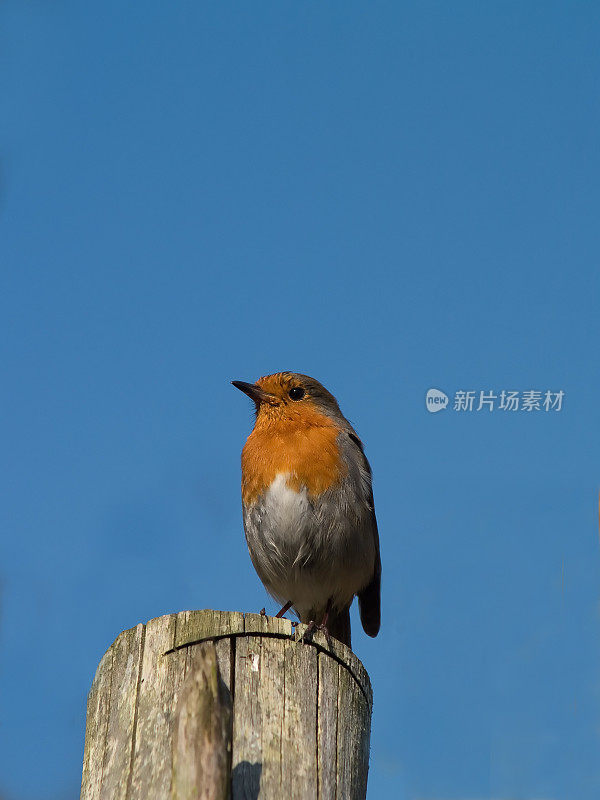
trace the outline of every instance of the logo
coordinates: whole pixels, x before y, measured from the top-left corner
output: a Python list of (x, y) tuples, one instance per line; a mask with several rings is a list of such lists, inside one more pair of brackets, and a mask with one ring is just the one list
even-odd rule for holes
[[(564, 391), (540, 390), (513, 391), (503, 390), (499, 391), (489, 390), (461, 390), (455, 391), (453, 403), (449, 408), (458, 412), (480, 412), (485, 411), (500, 414), (504, 413), (508, 416), (515, 412), (528, 414), (532, 412), (559, 412), (563, 409)], [(426, 392), (426, 409), (433, 414), (449, 406), (449, 397), (440, 390), (432, 388)]]
[(443, 392), (437, 389), (432, 388), (427, 391), (426, 398), (426, 407), (429, 412), (435, 413), (447, 407), (449, 400), (448, 396)]

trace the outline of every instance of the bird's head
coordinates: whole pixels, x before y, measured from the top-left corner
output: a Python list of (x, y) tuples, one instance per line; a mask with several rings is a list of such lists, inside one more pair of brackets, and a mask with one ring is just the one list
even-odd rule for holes
[(291, 372), (281, 372), (259, 378), (254, 384), (241, 381), (232, 381), (233, 385), (246, 394), (254, 401), (258, 420), (264, 421), (275, 420), (303, 421), (309, 424), (323, 415), (335, 419), (343, 418), (335, 397), (315, 379), (302, 374)]

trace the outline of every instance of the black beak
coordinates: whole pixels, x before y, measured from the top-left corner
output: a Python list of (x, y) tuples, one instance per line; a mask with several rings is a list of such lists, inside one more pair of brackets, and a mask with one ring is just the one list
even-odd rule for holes
[(247, 395), (256, 403), (266, 402), (267, 403), (272, 403), (275, 399), (273, 396), (263, 391), (260, 387), (255, 384), (242, 381), (232, 381), (231, 384)]

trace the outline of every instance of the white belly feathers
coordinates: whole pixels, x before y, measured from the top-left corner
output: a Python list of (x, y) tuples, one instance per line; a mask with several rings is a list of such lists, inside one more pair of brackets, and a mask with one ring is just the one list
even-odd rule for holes
[(283, 604), (290, 599), (301, 616), (315, 610), (323, 611), (330, 596), (335, 606), (341, 607), (350, 602), (355, 593), (365, 586), (372, 576), (375, 555), (373, 538), (366, 506), (355, 497), (344, 496), (344, 502), (339, 502), (339, 485), (335, 491), (335, 495), (311, 501), (305, 487), (298, 492), (288, 486), (286, 473), (278, 473), (268, 488), (252, 506), (244, 509), (244, 524), (249, 551), (256, 570), (269, 592)]
[(263, 520), (268, 516), (270, 523), (272, 541), (282, 539), (292, 547), (301, 547), (301, 537), (311, 513), (306, 487), (299, 492), (290, 488), (287, 484), (287, 474), (279, 472), (264, 495), (264, 515)]

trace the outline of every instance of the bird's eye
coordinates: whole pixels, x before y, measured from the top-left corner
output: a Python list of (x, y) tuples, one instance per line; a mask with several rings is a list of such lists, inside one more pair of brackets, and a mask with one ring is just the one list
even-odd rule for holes
[(289, 390), (289, 398), (295, 401), (300, 400), (304, 397), (305, 393), (304, 389), (300, 387), (294, 387)]

